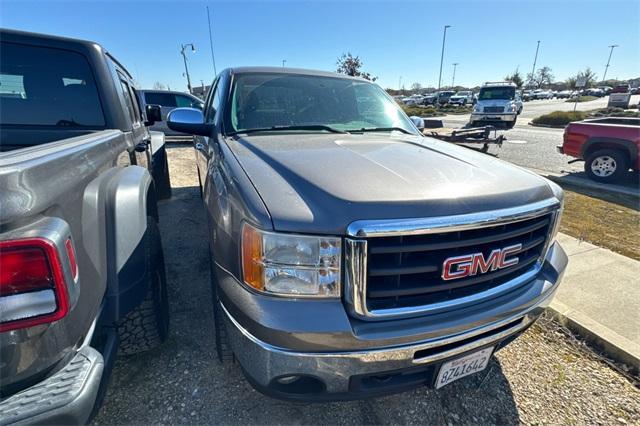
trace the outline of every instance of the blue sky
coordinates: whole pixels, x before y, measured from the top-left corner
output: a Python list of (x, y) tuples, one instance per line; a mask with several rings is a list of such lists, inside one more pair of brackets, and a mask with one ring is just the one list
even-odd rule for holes
[(524, 73), (531, 71), (537, 39), (541, 41), (537, 67), (550, 66), (557, 80), (562, 80), (589, 65), (602, 77), (611, 43), (621, 45), (614, 52), (608, 74), (611, 78), (640, 77), (640, 2), (619, 0), (585, 1), (452, 1), (340, 2), (318, 1), (206, 2), (146, 1), (134, 2), (112, 1), (0, 1), (0, 23), (2, 27), (89, 39), (99, 42), (115, 55), (137, 79), (142, 87), (150, 87), (157, 81), (178, 90), (187, 90), (183, 63), (179, 52), (181, 43), (195, 43), (196, 53), (187, 53), (193, 85), (209, 84), (214, 76), (209, 45), (206, 5), (211, 8), (216, 68), (244, 65), (281, 65), (284, 58), (287, 66), (333, 70), (338, 56), (348, 51), (361, 57), (365, 70), (377, 76), (380, 86), (397, 88), (402, 75), (402, 85), (408, 87), (415, 82), (430, 86), (437, 85), (443, 25), (453, 25), (448, 31), (443, 70), (443, 86), (451, 83), (452, 63), (457, 62), (456, 83), (471, 86), (490, 80), (500, 79), (518, 67)]

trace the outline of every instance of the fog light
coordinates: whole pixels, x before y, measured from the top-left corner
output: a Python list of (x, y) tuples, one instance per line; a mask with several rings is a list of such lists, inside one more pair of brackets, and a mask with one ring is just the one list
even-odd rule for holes
[(276, 381), (281, 384), (286, 385), (293, 383), (300, 379), (301, 377), (297, 375), (288, 375), (290, 376), (285, 376), (277, 378)]

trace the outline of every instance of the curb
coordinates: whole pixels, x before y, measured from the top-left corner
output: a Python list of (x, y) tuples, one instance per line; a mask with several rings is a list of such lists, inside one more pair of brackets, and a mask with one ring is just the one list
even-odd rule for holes
[(526, 168), (529, 170), (559, 184), (563, 184), (563, 183), (596, 191), (602, 191), (615, 194), (636, 197), (640, 197), (640, 190), (631, 188), (627, 188), (619, 185), (611, 184), (604, 184), (592, 181), (587, 179), (569, 175), (570, 174), (563, 174), (546, 171), (533, 168)]
[(563, 129), (567, 126), (565, 125), (554, 125), (540, 124), (536, 124), (531, 121), (527, 123), (527, 124), (533, 127), (552, 128), (561, 129)]
[(633, 342), (616, 333), (605, 326), (595, 321), (586, 315), (576, 310), (572, 310), (561, 302), (553, 300), (547, 310), (554, 319), (574, 333), (582, 337), (589, 343), (601, 350), (612, 359), (627, 365), (636, 374), (640, 374), (640, 345)]

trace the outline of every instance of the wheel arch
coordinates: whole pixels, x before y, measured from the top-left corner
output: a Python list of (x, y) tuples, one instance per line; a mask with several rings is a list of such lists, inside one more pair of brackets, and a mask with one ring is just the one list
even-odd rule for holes
[(123, 318), (143, 300), (147, 292), (146, 277), (149, 272), (144, 267), (144, 242), (148, 218), (158, 219), (157, 199), (153, 180), (147, 169), (137, 166), (110, 169), (89, 185), (85, 194), (83, 210), (83, 229), (94, 239), (96, 248), (93, 261), (99, 265), (107, 281), (102, 315), (100, 320), (102, 324), (112, 324)]
[(632, 161), (638, 154), (638, 148), (632, 141), (618, 138), (600, 137), (591, 137), (582, 145), (582, 158), (586, 160), (590, 154), (601, 149), (613, 149), (622, 151), (629, 156), (629, 160)]

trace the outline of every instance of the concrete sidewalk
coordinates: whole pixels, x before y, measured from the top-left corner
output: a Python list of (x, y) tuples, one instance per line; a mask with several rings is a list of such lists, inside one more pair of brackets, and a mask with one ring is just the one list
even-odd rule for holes
[(569, 264), (555, 298), (550, 307), (553, 314), (564, 324), (578, 334), (599, 347), (614, 359), (623, 362), (639, 372), (640, 368), (640, 262), (634, 260), (564, 234), (559, 234), (558, 240), (569, 256)]

